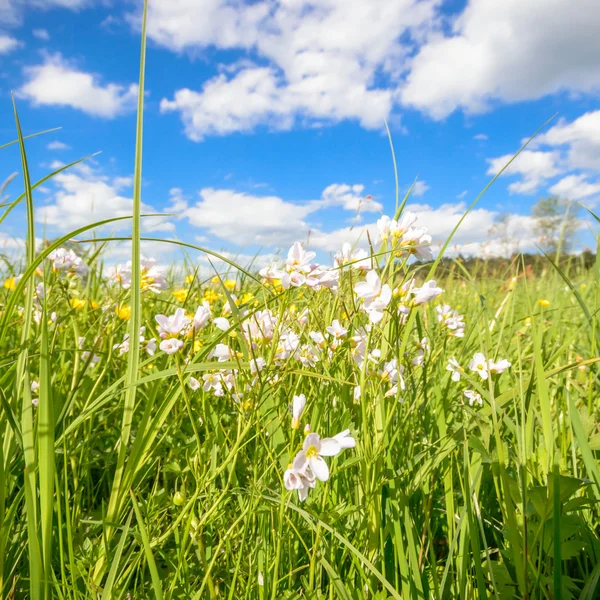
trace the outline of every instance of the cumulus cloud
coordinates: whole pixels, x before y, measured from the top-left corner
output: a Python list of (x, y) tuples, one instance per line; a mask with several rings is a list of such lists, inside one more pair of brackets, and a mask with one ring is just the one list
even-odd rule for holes
[(549, 190), (552, 194), (557, 195), (570, 200), (579, 200), (600, 194), (600, 181), (592, 182), (588, 181), (585, 175), (580, 174), (578, 175), (569, 175), (563, 178), (551, 187)]
[[(521, 176), (521, 180), (513, 182), (508, 186), (509, 192), (521, 194), (533, 194), (549, 179), (561, 173), (560, 160), (560, 154), (556, 151), (545, 151), (523, 150), (503, 172), (502, 176), (512, 176), (517, 175)], [(496, 175), (511, 159), (514, 155), (509, 154), (487, 160), (489, 166), (487, 175)]]
[(600, 110), (585, 113), (570, 123), (566, 119), (562, 119), (545, 133), (541, 134), (533, 141), (536, 146), (550, 146), (558, 148), (565, 152), (565, 160), (568, 166), (573, 169), (587, 169), (600, 170)]
[(347, 119), (354, 120), (367, 128), (380, 128), (394, 106), (395, 84), (390, 83), (397, 75), (397, 68), (410, 49), (400, 40), (404, 37), (418, 38), (434, 21), (436, 0), (369, 0), (331, 0), (322, 4), (306, 0), (250, 3), (209, 0), (199, 3), (194, 0), (156, 0), (150, 4), (148, 32), (154, 41), (175, 51), (190, 50), (197, 51), (211, 46), (221, 49), (237, 49), (249, 52), (256, 59), (225, 66), (220, 74), (202, 85), (199, 90), (177, 89), (172, 99), (162, 99), (162, 112), (177, 111), (181, 115), (187, 136), (197, 141), (208, 135), (221, 135), (236, 131), (250, 131), (260, 125), (275, 129), (286, 129), (299, 122), (335, 123)]
[(9, 35), (4, 34), (0, 34), (0, 55), (7, 54), (18, 48), (22, 44), (17, 39)]
[[(546, 187), (550, 193), (560, 195), (575, 200), (598, 194), (598, 181), (594, 181), (600, 171), (600, 110), (585, 113), (571, 122), (563, 118), (547, 131), (539, 135), (531, 142), (528, 150), (523, 151), (502, 175), (520, 176), (520, 179), (511, 183), (508, 188), (511, 193), (528, 194), (538, 192), (542, 187)], [(488, 174), (495, 174), (511, 159), (509, 154), (488, 160)], [(558, 175), (563, 178), (557, 182)]]
[(272, 246), (289, 243), (305, 236), (309, 228), (306, 218), (315, 209), (309, 204), (300, 205), (287, 202), (276, 196), (255, 196), (232, 190), (205, 188), (200, 191), (201, 200), (186, 210), (185, 214), (192, 225), (204, 228), (217, 238), (239, 245), (254, 244)]
[(20, 96), (30, 100), (36, 106), (59, 106), (73, 108), (94, 116), (105, 118), (113, 118), (135, 107), (137, 96), (137, 85), (133, 83), (125, 86), (120, 84), (110, 83), (103, 84), (100, 77), (95, 74), (82, 71), (71, 65), (59, 54), (47, 55), (42, 64), (25, 68), (24, 73), (26, 81), (19, 91)]
[[(131, 182), (131, 178), (109, 178), (98, 173), (97, 170), (87, 165), (79, 165), (69, 170), (55, 175), (52, 180), (56, 189), (49, 199), (49, 203), (38, 208), (35, 215), (36, 220), (57, 231), (66, 232), (96, 222), (112, 218), (132, 215), (132, 197), (125, 193)], [(175, 227), (171, 219), (166, 217), (151, 217), (142, 219), (143, 231), (174, 231)], [(110, 229), (116, 231), (131, 227), (130, 221), (120, 221), (111, 225)], [(147, 205), (143, 205), (142, 212), (148, 214), (160, 212)]]
[(382, 204), (374, 200), (373, 196), (363, 195), (364, 186), (360, 184), (349, 185), (347, 184), (330, 184), (322, 193), (322, 200), (316, 202), (316, 209), (324, 208), (328, 206), (340, 206), (349, 211), (360, 212), (381, 212), (383, 208)]
[(400, 90), (400, 98), (403, 104), (423, 111), (440, 120), (459, 108), (471, 113), (483, 112), (498, 102), (514, 102), (533, 99), (563, 91), (596, 93), (600, 88), (600, 72), (597, 67), (597, 57), (600, 53), (600, 38), (597, 34), (600, 24), (600, 4), (595, 0), (579, 0), (576, 7), (567, 0), (508, 0), (501, 2), (494, 0), (469, 0), (465, 9), (452, 22), (448, 33), (434, 32), (410, 62), (408, 75)]

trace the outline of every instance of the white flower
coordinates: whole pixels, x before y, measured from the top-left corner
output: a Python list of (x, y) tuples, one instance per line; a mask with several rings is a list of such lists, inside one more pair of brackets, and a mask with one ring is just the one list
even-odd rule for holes
[(363, 308), (367, 313), (370, 321), (377, 324), (383, 317), (385, 309), (389, 304), (392, 298), (392, 289), (386, 284), (382, 285), (378, 274), (374, 271), (368, 271), (365, 282), (358, 282), (355, 286), (354, 290), (357, 296), (364, 300)]
[(341, 252), (336, 253), (334, 259), (337, 266), (342, 267), (351, 264), (353, 269), (369, 271), (372, 267), (369, 255), (364, 249), (357, 249), (353, 251), (350, 243), (347, 242), (343, 244)]
[(381, 281), (377, 272), (373, 270), (368, 272), (364, 281), (357, 282), (354, 287), (354, 291), (357, 297), (366, 301), (371, 301), (379, 296), (382, 288)]
[(234, 352), (225, 344), (220, 343), (216, 344), (209, 354), (209, 358), (217, 358), (219, 362), (224, 362), (230, 360), (234, 357)]
[(396, 220), (391, 220), (388, 216), (384, 215), (377, 222), (377, 227), (379, 234), (376, 243), (386, 242), (395, 232), (397, 229), (398, 225)]
[(309, 467), (305, 468), (303, 472), (301, 472), (295, 467), (298, 457), (295, 458), (294, 465), (286, 470), (284, 474), (284, 484), (287, 490), (297, 490), (298, 492), (299, 500), (302, 502), (306, 499), (310, 488), (314, 488), (316, 485), (316, 479)]
[(432, 239), (430, 235), (426, 234), (426, 229), (424, 228), (419, 229), (415, 228), (411, 228), (403, 234), (401, 244), (404, 248), (408, 248), (410, 252), (414, 254), (418, 258), (427, 260), (431, 260), (433, 257), (431, 246)]
[(224, 392), (220, 375), (217, 373), (208, 373), (201, 376), (204, 382), (203, 386), (203, 390), (206, 392), (212, 391), (216, 397), (224, 396)]
[(264, 278), (266, 282), (272, 285), (279, 283), (286, 289), (289, 288), (289, 276), (287, 272), (279, 268), (274, 264), (270, 264), (259, 271), (260, 276)]
[(481, 395), (475, 391), (471, 390), (465, 390), (464, 394), (467, 399), (468, 397), (470, 406), (472, 406), (475, 404), (483, 405), (483, 401)]
[(213, 320), (214, 325), (219, 329), (223, 331), (227, 331), (230, 327), (229, 322), (226, 318), (222, 317), (218, 317)]
[(184, 345), (183, 341), (175, 338), (171, 338), (167, 339), (163, 339), (158, 347), (167, 354), (173, 354), (179, 351)]
[(84, 351), (82, 354), (82, 360), (87, 363), (89, 359), (89, 365), (91, 368), (95, 367), (100, 360), (100, 356), (99, 356), (95, 354), (91, 355), (92, 354), (88, 351)]
[(444, 303), (444, 305), (436, 307), (438, 321), (449, 330), (449, 335), (460, 338), (464, 337), (465, 331), (465, 324), (461, 315), (459, 314), (448, 305)]
[(192, 326), (195, 331), (199, 330), (205, 327), (210, 319), (211, 315), (210, 305), (206, 302), (202, 302), (204, 303), (198, 307), (192, 321)]
[(305, 308), (300, 315), (298, 315), (296, 319), (297, 323), (301, 326), (305, 326), (308, 323), (309, 313), (310, 312), (308, 308)]
[(327, 464), (323, 458), (325, 456), (336, 456), (342, 449), (338, 441), (332, 438), (321, 439), (319, 435), (315, 433), (311, 433), (304, 439), (303, 448), (297, 455), (294, 461), (294, 468), (300, 473), (305, 474), (309, 472), (308, 467), (315, 477), (321, 481), (327, 481), (329, 477), (329, 469)]
[(198, 390), (201, 386), (200, 382), (195, 378), (191, 375), (188, 380), (188, 386), (194, 391)]
[(155, 352), (156, 352), (157, 344), (155, 338), (152, 338), (147, 341), (145, 349), (148, 355), (153, 356), (154, 356)]
[(189, 325), (190, 321), (187, 317), (183, 308), (178, 308), (172, 316), (168, 317), (161, 314), (155, 316), (155, 319), (158, 324), (158, 329), (160, 337), (164, 339), (171, 336), (177, 336)]
[(475, 354), (473, 358), (469, 364), (469, 369), (478, 373), (481, 379), (487, 379), (490, 368), (490, 363), (483, 354), (479, 352)]
[(333, 439), (337, 441), (341, 449), (347, 449), (356, 447), (356, 442), (350, 434), (350, 430), (346, 429), (340, 433), (333, 436)]
[(315, 256), (315, 252), (308, 252), (304, 250), (300, 242), (295, 242), (289, 250), (286, 263), (288, 270), (301, 271), (307, 272), (309, 266), (312, 260)]
[(456, 382), (460, 381), (462, 369), (456, 359), (453, 357), (448, 360), (448, 365), (446, 366), (446, 370), (452, 373), (451, 377), (452, 381)]
[(337, 340), (338, 340), (346, 336), (348, 330), (341, 326), (341, 325), (337, 319), (335, 319), (330, 326), (326, 327), (326, 331)]
[(504, 359), (502, 359), (497, 362), (492, 362), (491, 365), (491, 370), (494, 374), (495, 373), (499, 374), (510, 368), (511, 364), (508, 360)]
[(268, 308), (262, 311), (258, 311), (252, 315), (242, 323), (242, 329), (245, 337), (253, 342), (261, 343), (267, 340), (271, 340), (273, 337), (277, 323), (277, 318)]
[(319, 354), (316, 352), (312, 346), (308, 344), (304, 344), (298, 348), (294, 354), (295, 359), (300, 361), (303, 366), (314, 367), (320, 360)]
[(31, 382), (30, 389), (33, 394), (37, 394), (39, 390), (40, 385), (38, 381), (36, 380), (34, 380)]
[(86, 265), (82, 260), (72, 249), (68, 250), (65, 248), (59, 248), (49, 253), (48, 258), (53, 264), (53, 268), (55, 271), (62, 272), (73, 275), (85, 276), (90, 268)]
[(250, 368), (251, 374), (255, 375), (256, 374), (261, 371), (266, 366), (266, 362), (264, 358), (262, 357), (258, 357), (258, 358), (250, 360)]
[(309, 332), (309, 336), (311, 339), (320, 349), (324, 349), (327, 345), (325, 338), (321, 332)]
[(304, 394), (294, 395), (292, 405), (292, 422), (291, 427), (294, 429), (298, 429), (300, 425), (300, 419), (305, 407), (306, 403), (306, 398)]
[(355, 386), (353, 390), (353, 397), (355, 402), (359, 402), (361, 397), (361, 387), (359, 386)]
[(443, 289), (437, 287), (435, 280), (430, 280), (424, 284), (421, 288), (413, 288), (409, 291), (415, 296), (413, 300), (416, 305), (424, 304), (435, 298), (443, 293)]

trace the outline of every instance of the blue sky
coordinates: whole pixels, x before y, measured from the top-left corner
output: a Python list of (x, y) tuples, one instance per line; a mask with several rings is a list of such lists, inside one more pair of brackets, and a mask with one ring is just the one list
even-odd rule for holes
[[(487, 232), (498, 212), (511, 212), (511, 250), (535, 247), (530, 207), (541, 195), (556, 193), (593, 206), (600, 195), (600, 37), (600, 4), (591, 0), (465, 1), (411, 0), (255, 0), (251, 2), (216, 0), (150, 0), (146, 94), (143, 201), (151, 211), (177, 211), (178, 217), (149, 221), (153, 236), (181, 240), (235, 253), (275, 252), (298, 238), (325, 256), (372, 227), (381, 213), (393, 214), (395, 193), (391, 156), (383, 124), (387, 118), (394, 138), (402, 192), (419, 177), (411, 205), (436, 241), (443, 241), (467, 206), (518, 146), (553, 114), (559, 114), (534, 143), (492, 187), (465, 222), (456, 239), (462, 253), (501, 253), (507, 248)], [(14, 90), (25, 134), (60, 126), (62, 130), (30, 140), (27, 145), (34, 182), (61, 164), (98, 151), (101, 155), (55, 178), (36, 194), (38, 233), (52, 237), (86, 223), (130, 212), (139, 47), (139, 3), (111, 0), (0, 0), (0, 140), (15, 139), (10, 93)], [(0, 233), (0, 245), (15, 246), (22, 235), (22, 212), (15, 211)], [(17, 148), (4, 150), (1, 179), (20, 169)], [(168, 260), (167, 246), (153, 244), (145, 250)], [(13, 196), (21, 191), (18, 178), (6, 190)], [(581, 244), (593, 243), (582, 222)], [(127, 252), (114, 246), (115, 260)]]

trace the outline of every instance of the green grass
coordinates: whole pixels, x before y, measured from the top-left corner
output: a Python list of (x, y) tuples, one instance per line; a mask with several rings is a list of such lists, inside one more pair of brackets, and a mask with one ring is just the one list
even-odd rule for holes
[[(140, 273), (144, 43), (143, 35), (132, 222), (132, 279), (128, 289), (107, 280), (101, 250), (123, 239), (100, 237), (106, 222), (84, 227), (40, 249), (35, 247), (33, 190), (56, 172), (33, 184), (28, 177), (26, 146), (15, 107), (17, 141), (22, 154), (23, 193), (3, 208), (0, 224), (20, 201), (27, 205), (27, 250), (23, 257), (4, 257), (6, 285), (0, 289), (0, 598), (176, 598), (382, 598), (596, 598), (600, 596), (600, 439), (598, 390), (598, 263), (589, 271), (578, 256), (541, 257), (531, 272), (517, 256), (492, 270), (482, 263), (468, 269), (461, 261), (420, 264), (371, 240), (380, 276), (394, 290), (415, 275), (420, 283), (435, 276), (444, 294), (401, 319), (397, 309), (404, 300), (398, 293), (365, 338), (366, 352), (380, 351), (380, 357), (357, 364), (352, 339), (368, 321), (353, 288), (366, 277), (350, 266), (340, 270), (340, 292), (267, 285), (255, 270), (224, 259), (227, 269), (205, 279), (189, 260), (169, 269), (167, 290), (147, 292), (148, 278)], [(348, 428), (357, 445), (327, 459), (331, 478), (311, 489), (305, 502), (284, 487), (284, 473), (303, 443), (305, 426), (327, 438)], [(304, 364), (293, 356), (278, 361), (281, 328), (263, 342), (246, 338), (245, 327), (267, 308), (307, 343), (309, 332), (323, 332), (337, 318), (349, 333), (330, 355), (324, 347), (316, 365)], [(214, 318), (229, 304), (227, 332), (211, 323), (188, 337), (179, 353), (147, 355), (137, 333), (143, 324), (146, 338), (158, 338), (155, 314), (172, 315), (179, 306), (191, 314), (207, 298)], [(47, 256), (69, 241), (91, 268), (85, 276), (66, 276), (54, 270)], [(221, 397), (189, 386), (190, 380), (220, 369), (235, 370), (234, 385)], [(510, 369), (483, 379), (467, 366), (477, 351), (494, 360), (509, 359)], [(437, 318), (436, 307), (447, 303), (465, 317), (465, 338), (453, 337)], [(387, 396), (391, 384), (381, 374), (384, 363), (395, 358), (404, 368), (405, 389)], [(299, 429), (292, 429), (288, 405), (301, 393), (307, 400)], [(224, 363), (211, 356), (218, 343), (234, 350)], [(463, 368), (458, 383), (445, 367), (453, 356)], [(429, 346), (421, 364), (412, 364), (424, 336)], [(481, 394), (482, 405), (470, 405), (463, 393), (468, 389)], [(262, 356), (266, 365), (256, 376), (250, 372), (250, 362)], [(117, 347), (129, 332), (131, 351), (120, 356)], [(95, 227), (101, 230), (93, 241), (84, 238)], [(46, 292), (41, 299), (35, 288), (43, 281)], [(396, 197), (399, 215), (408, 201)], [(308, 323), (295, 320), (309, 308)], [(128, 320), (116, 309), (131, 307)], [(9, 280), (13, 273), (24, 273), (18, 283)], [(182, 251), (200, 249), (181, 243)]]

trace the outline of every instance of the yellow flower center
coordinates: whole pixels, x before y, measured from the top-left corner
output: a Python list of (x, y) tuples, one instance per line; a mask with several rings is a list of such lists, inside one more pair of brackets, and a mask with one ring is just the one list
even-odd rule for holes
[(305, 453), (307, 458), (315, 458), (319, 455), (317, 447), (313, 445), (314, 446), (309, 446)]

